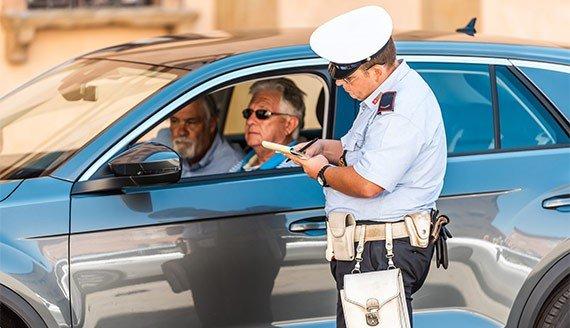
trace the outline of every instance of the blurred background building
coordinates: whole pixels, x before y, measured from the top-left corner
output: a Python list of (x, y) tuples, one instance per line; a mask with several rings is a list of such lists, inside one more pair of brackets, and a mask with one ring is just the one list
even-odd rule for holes
[(453, 32), (457, 28), (465, 25), (473, 16), (478, 18), (476, 28), (479, 33), (540, 40), (568, 46), (570, 42), (570, 0), (380, 0), (376, 1), (356, 0), (0, 0), (0, 95), (4, 94), (43, 71), (72, 57), (100, 48), (120, 43), (173, 33), (204, 32), (217, 30), (264, 28), (313, 27), (340, 13), (368, 4), (377, 4), (386, 8), (392, 15), (396, 29), (400, 31), (421, 29)]

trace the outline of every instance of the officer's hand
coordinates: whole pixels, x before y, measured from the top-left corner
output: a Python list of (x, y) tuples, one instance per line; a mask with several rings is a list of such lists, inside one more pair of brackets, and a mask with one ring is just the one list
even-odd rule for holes
[(319, 171), (321, 170), (321, 168), (329, 163), (328, 159), (324, 156), (322, 155), (318, 155), (313, 157), (312, 157), (306, 161), (305, 165), (303, 165), (303, 168), (309, 177), (316, 179)]
[[(323, 150), (323, 144), (324, 144), (322, 139), (319, 139), (308, 148), (302, 152), (308, 157), (313, 157), (317, 155), (322, 154)], [(297, 144), (294, 148), (297, 152), (310, 142), (305, 142), (303, 143)]]
[(318, 173), (323, 166), (329, 164), (329, 161), (322, 155), (318, 155), (307, 159), (303, 159), (293, 155), (285, 154), (285, 156), (289, 158), (296, 163), (302, 166), (306, 174), (311, 178), (316, 179)]

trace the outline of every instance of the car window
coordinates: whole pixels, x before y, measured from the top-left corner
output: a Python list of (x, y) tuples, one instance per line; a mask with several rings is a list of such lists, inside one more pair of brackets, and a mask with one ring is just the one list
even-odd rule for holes
[(526, 67), (520, 67), (519, 69), (531, 80), (564, 115), (568, 121), (570, 119), (570, 73), (543, 69)]
[(500, 122), (501, 140), (501, 148), (524, 148), (538, 146), (549, 145), (569, 142), (569, 138), (546, 109), (539, 101), (508, 68), (499, 65), (496, 69), (497, 90)]
[(28, 84), (0, 99), (0, 176), (0, 180), (31, 178), (48, 174), (121, 116), (150, 96), (187, 72), (180, 70), (149, 65), (115, 61), (79, 59), (63, 65), (39, 77)]
[(429, 85), (436, 97), (441, 108), (446, 132), (448, 152), (452, 154), (487, 151), (494, 148), (493, 107), (492, 109), (490, 78), (487, 65), (475, 64), (440, 63), (410, 63), (411, 67), (419, 73)]
[(326, 93), (325, 82), (318, 76), (304, 73), (283, 75), (250, 80), (227, 86), (201, 96), (182, 106), (157, 126), (140, 138), (137, 142), (151, 141), (158, 142), (172, 148), (180, 154), (183, 159), (183, 178), (208, 175), (296, 167), (294, 163), (285, 161), (283, 155), (268, 153), (259, 145), (261, 140), (265, 140), (292, 145), (323, 136)]

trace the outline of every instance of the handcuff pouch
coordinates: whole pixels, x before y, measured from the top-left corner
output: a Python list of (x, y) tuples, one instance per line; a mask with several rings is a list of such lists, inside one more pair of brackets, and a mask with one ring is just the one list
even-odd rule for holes
[(333, 259), (341, 261), (350, 261), (354, 260), (355, 254), (355, 236), (356, 222), (352, 214), (343, 212), (331, 212), (328, 217), (327, 224), (327, 246), (326, 257), (329, 262)]
[(428, 246), (430, 239), (430, 235), (431, 217), (429, 212), (425, 211), (406, 215), (404, 218), (406, 228), (408, 232), (411, 245), (415, 247), (425, 248)]

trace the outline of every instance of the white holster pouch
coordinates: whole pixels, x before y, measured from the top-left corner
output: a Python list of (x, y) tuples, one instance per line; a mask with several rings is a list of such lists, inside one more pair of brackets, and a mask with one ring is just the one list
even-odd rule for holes
[(327, 239), (326, 260), (331, 261), (333, 257), (337, 260), (344, 261), (354, 261), (355, 253), (354, 245), (356, 222), (352, 214), (343, 212), (333, 212), (329, 214), (327, 225)]
[(430, 242), (431, 224), (431, 216), (429, 211), (424, 211), (406, 215), (404, 218), (405, 223), (409, 236), (411, 246), (417, 247), (426, 248)]
[(386, 223), (386, 245), (388, 265), (388, 270), (360, 273), (360, 265), (364, 248), (365, 230), (365, 224), (361, 229), (356, 252), (356, 265), (351, 274), (344, 275), (344, 289), (340, 291), (340, 295), (346, 324), (348, 328), (376, 327), (381, 328), (409, 328), (410, 326), (401, 271), (393, 265), (393, 246), (392, 223)]

